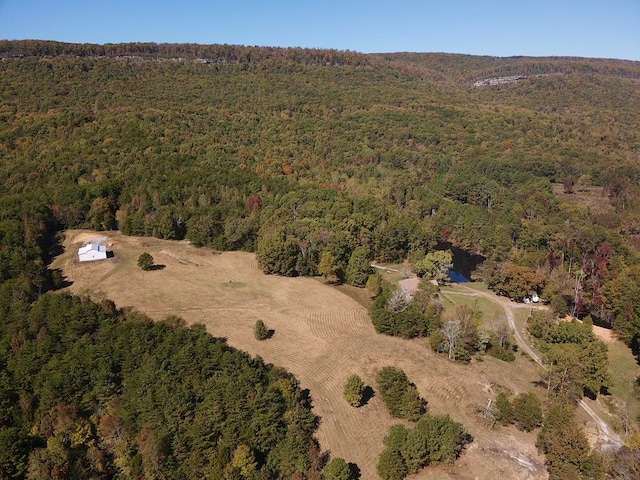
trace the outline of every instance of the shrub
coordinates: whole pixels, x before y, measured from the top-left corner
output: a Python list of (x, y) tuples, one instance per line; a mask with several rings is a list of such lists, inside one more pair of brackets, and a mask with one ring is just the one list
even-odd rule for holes
[(143, 252), (139, 257), (137, 261), (137, 266), (146, 271), (151, 269), (154, 265), (154, 261), (153, 256), (146, 252)]
[(349, 377), (346, 383), (343, 394), (344, 399), (352, 406), (357, 407), (362, 406), (364, 394), (366, 386), (359, 376), (354, 374)]
[(470, 363), (471, 359), (471, 354), (466, 348), (461, 346), (457, 346), (453, 351), (453, 356), (454, 360), (464, 364), (466, 364)]
[(254, 331), (254, 335), (257, 340), (265, 340), (269, 338), (269, 330), (265, 324), (262, 320), (257, 320), (255, 324)]
[(323, 472), (324, 480), (352, 480), (353, 478), (349, 466), (345, 460), (341, 458), (334, 458), (324, 467)]
[(507, 396), (504, 392), (500, 392), (496, 399), (495, 405), (496, 409), (495, 418), (497, 422), (505, 426), (514, 423), (515, 419), (515, 415), (514, 408)]
[(542, 407), (537, 395), (531, 392), (519, 394), (513, 401), (514, 420), (519, 429), (526, 431), (531, 431), (542, 424)]
[(512, 350), (498, 345), (492, 345), (487, 352), (490, 355), (503, 361), (508, 362), (512, 362), (515, 360), (515, 356)]

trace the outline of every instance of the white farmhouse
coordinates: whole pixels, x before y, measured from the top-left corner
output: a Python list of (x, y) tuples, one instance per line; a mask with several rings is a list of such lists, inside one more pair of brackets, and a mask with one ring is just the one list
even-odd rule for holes
[(79, 261), (82, 262), (100, 260), (107, 258), (107, 251), (106, 246), (94, 243), (89, 243), (81, 247), (78, 251)]

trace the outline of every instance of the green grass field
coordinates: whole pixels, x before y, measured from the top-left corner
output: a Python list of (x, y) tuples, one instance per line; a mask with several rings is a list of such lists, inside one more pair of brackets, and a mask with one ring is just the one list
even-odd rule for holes
[[(466, 305), (473, 308), (478, 308), (482, 313), (482, 321), (489, 322), (497, 318), (505, 316), (503, 308), (498, 304), (486, 298), (473, 296), (456, 291), (455, 287), (447, 286), (443, 286), (440, 293), (446, 312), (453, 312), (455, 308), (460, 305)], [(474, 289), (480, 289), (480, 286)], [(469, 286), (472, 284), (464, 284)]]
[(626, 407), (627, 415), (634, 422), (640, 415), (640, 394), (635, 386), (635, 381), (640, 375), (640, 367), (630, 349), (622, 341), (615, 341), (607, 344), (608, 348), (608, 354), (610, 365), (609, 371), (613, 379), (613, 385), (610, 390), (611, 396), (602, 397), (615, 414), (620, 414), (622, 409)]

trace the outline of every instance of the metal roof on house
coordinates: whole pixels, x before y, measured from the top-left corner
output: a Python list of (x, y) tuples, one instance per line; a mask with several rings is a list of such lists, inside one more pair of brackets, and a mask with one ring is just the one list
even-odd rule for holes
[(106, 252), (106, 246), (92, 243), (89, 243), (80, 248), (78, 252), (80, 255), (83, 254), (87, 253), (92, 250), (94, 250), (98, 252)]

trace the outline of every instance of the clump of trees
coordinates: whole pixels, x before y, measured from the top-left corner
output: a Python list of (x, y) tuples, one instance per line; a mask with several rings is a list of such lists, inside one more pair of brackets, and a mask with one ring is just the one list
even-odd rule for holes
[(378, 389), (387, 408), (393, 417), (416, 421), (426, 412), (427, 406), (427, 402), (421, 398), (415, 385), (410, 382), (404, 371), (392, 366), (384, 366), (377, 375), (377, 381)]
[(363, 404), (367, 386), (358, 375), (354, 374), (348, 378), (343, 391), (343, 397), (350, 405), (355, 407), (359, 407)]
[(413, 299), (403, 289), (386, 284), (371, 306), (369, 311), (372, 322), (377, 332), (404, 338), (424, 337), (429, 335), (440, 326), (441, 315), (443, 308), (437, 296), (437, 287), (426, 281), (422, 281)]
[(513, 342), (508, 324), (504, 318), (498, 318), (493, 321), (488, 328), (482, 326), (482, 313), (476, 305), (459, 305), (442, 322), (440, 327), (431, 333), (430, 344), (433, 350), (439, 353), (446, 354), (450, 359), (464, 363), (468, 363), (474, 354), (481, 354), (488, 353), (504, 361), (511, 361), (515, 359), (514, 353), (517, 347)]
[(495, 420), (502, 425), (508, 425), (515, 424), (519, 429), (529, 432), (542, 425), (543, 415), (541, 402), (536, 394), (532, 392), (526, 392), (518, 394), (511, 402), (505, 392), (500, 392), (496, 398), (495, 407)]
[(452, 463), (459, 456), (463, 449), (472, 439), (461, 424), (453, 420), (447, 415), (432, 415), (426, 414), (421, 417), (413, 428), (408, 428), (403, 425), (393, 425), (384, 440), (385, 449), (380, 456), (377, 468), (378, 474), (385, 480), (400, 480), (426, 466), (441, 463)]
[(572, 405), (562, 402), (556, 402), (547, 412), (544, 419), (544, 424), (538, 435), (537, 444), (538, 450), (546, 456), (546, 464), (550, 480), (583, 479), (601, 480), (605, 478), (605, 469), (602, 456), (596, 451), (592, 452), (585, 434), (575, 418)]
[(576, 402), (584, 395), (595, 396), (602, 392), (606, 392), (611, 384), (611, 378), (608, 372), (609, 365), (606, 345), (592, 333), (592, 324), (588, 321), (581, 323), (574, 319), (569, 322), (556, 320), (547, 312), (541, 312), (535, 311), (527, 322), (528, 330), (539, 342), (546, 368), (543, 381), (550, 396), (556, 397), (571, 402)]

